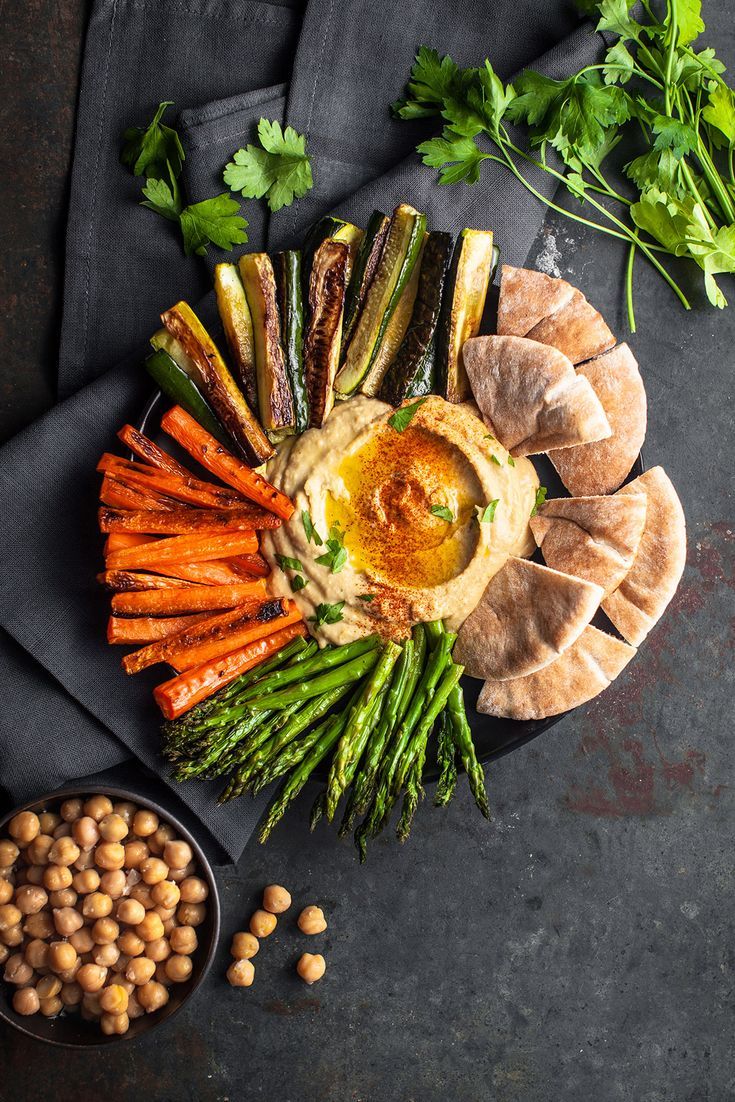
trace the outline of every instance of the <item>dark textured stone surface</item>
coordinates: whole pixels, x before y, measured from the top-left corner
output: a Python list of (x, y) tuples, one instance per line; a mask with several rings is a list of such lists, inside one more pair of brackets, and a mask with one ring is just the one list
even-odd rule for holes
[[(350, 845), (305, 830), (310, 791), (265, 850), (251, 842), (238, 866), (221, 872), (225, 938), (217, 967), (200, 996), (176, 1021), (140, 1041), (90, 1057), (43, 1048), (6, 1029), (0, 1030), (1, 1097), (27, 1099), (51, 1084), (59, 1102), (148, 1098), (181, 1102), (274, 1098), (294, 1102), (721, 1102), (735, 1096), (733, 1050), (733, 897), (731, 748), (735, 591), (731, 456), (733, 443), (732, 372), (735, 313), (701, 308), (687, 315), (642, 264), (636, 270), (639, 333), (630, 340), (642, 366), (651, 405), (646, 462), (663, 464), (682, 495), (689, 528), (689, 566), (673, 606), (616, 686), (532, 744), (495, 765), (489, 775), (495, 821), (489, 826), (478, 817), (464, 788), (446, 812), (423, 806), (407, 846), (380, 840), (361, 870)], [(58, 321), (59, 247), (83, 7), (35, 1), (24, 6), (0, 4), (6, 42), (3, 69), (6, 172), (2, 183), (4, 331), (2, 431), (7, 435), (51, 401), (52, 356)], [(289, 886), (296, 907), (318, 901), (329, 915), (330, 930), (307, 943), (288, 916), (259, 952), (254, 988), (232, 991), (223, 982), (229, 934), (244, 925), (263, 885), (273, 879)], [(538, 249), (541, 266), (553, 266), (581, 286), (620, 334), (626, 332), (619, 287), (624, 257), (599, 238), (558, 219), (549, 222)], [(726, 60), (735, 63), (735, 36), (725, 0), (707, 5), (708, 37)], [(309, 990), (292, 973), (297, 954), (320, 946), (329, 967), (323, 983)]]

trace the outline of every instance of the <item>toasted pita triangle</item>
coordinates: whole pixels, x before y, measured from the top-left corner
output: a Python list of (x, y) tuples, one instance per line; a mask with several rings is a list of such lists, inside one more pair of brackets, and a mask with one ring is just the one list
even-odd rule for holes
[(515, 268), (509, 265), (503, 265), (502, 269), (497, 319), (497, 334), (502, 335), (526, 336), (531, 329), (545, 318), (567, 304), (574, 296), (574, 288), (565, 280), (554, 278), (535, 270)]
[(583, 496), (613, 493), (625, 480), (637, 458), (645, 438), (647, 415), (646, 394), (637, 363), (628, 346), (624, 344), (595, 360), (581, 366), (577, 372), (578, 376), (584, 376), (591, 384), (605, 411), (613, 433), (605, 440), (587, 444), (580, 447), (552, 451), (550, 457), (566, 487), (573, 496)]
[(590, 621), (598, 607), (602, 594), (600, 587), (529, 561), (511, 556), (489, 583), (479, 604), (460, 628), (454, 651), (455, 660), (464, 666), (470, 676), (495, 680), (521, 677), (545, 666), (571, 645)]
[(686, 530), (683, 510), (673, 485), (661, 467), (654, 467), (619, 490), (617, 495), (635, 495), (645, 491), (647, 499), (646, 525), (632, 567), (620, 585), (602, 604), (604, 611), (621, 634), (633, 645), (638, 646), (659, 619), (676, 591), (684, 568), (686, 556)]
[(557, 310), (542, 320), (526, 334), (529, 338), (554, 347), (565, 354), (575, 365), (612, 348), (616, 342), (613, 334), (598, 311), (590, 305), (583, 294), (575, 289), (571, 299)]
[(539, 720), (568, 711), (590, 700), (604, 690), (620, 673), (636, 652), (635, 648), (589, 625), (571, 646), (557, 659), (531, 675), (503, 681), (487, 681), (481, 690), (477, 705), (478, 711), (489, 715), (517, 720)]
[(506, 336), (483, 336), (468, 340), (463, 347), (463, 357), (476, 402), (500, 442), (516, 457), (602, 439), (611, 433), (602, 407), (587, 379), (576, 374), (570, 360), (557, 350), (522, 337)]
[(646, 495), (639, 493), (627, 495), (550, 499), (539, 507), (538, 514), (530, 519), (531, 530), (548, 566), (594, 583), (602, 587), (606, 595), (618, 587), (632, 566), (645, 527), (646, 513)]

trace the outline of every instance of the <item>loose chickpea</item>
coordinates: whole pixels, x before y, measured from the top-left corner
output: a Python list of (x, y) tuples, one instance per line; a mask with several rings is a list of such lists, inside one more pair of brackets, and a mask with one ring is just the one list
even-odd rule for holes
[(186, 981), (191, 975), (193, 969), (193, 965), (189, 956), (176, 954), (169, 957), (165, 963), (165, 970), (166, 974), (173, 983), (180, 983)]
[(47, 939), (55, 934), (55, 927), (51, 914), (46, 911), (42, 911), (36, 914), (28, 916), (23, 925), (23, 932), (30, 937), (35, 938)]
[(77, 870), (82, 871), (94, 868), (94, 850), (92, 849), (85, 850), (83, 849), (80, 856), (74, 864), (74, 869)]
[(128, 801), (121, 801), (113, 805), (113, 812), (121, 818), (122, 818), (128, 827), (132, 826), (133, 819), (137, 810), (136, 805)]
[(101, 945), (109, 945), (114, 943), (120, 934), (120, 929), (116, 921), (109, 917), (103, 917), (96, 920), (92, 927), (92, 935), (96, 944)]
[(146, 944), (145, 953), (146, 957), (158, 963), (166, 960), (171, 954), (171, 948), (168, 940), (163, 935), (161, 937), (151, 941)]
[(181, 869), (170, 869), (169, 878), (170, 879), (178, 884), (180, 884), (189, 877), (193, 876), (196, 870), (196, 866), (195, 862), (192, 862)]
[(126, 929), (120, 936), (117, 941), (118, 948), (120, 948), (121, 952), (131, 957), (137, 957), (145, 951), (146, 943), (137, 934), (133, 929)]
[(16, 947), (22, 944), (24, 937), (22, 928), (19, 924), (4, 931), (0, 932), (0, 940), (5, 946)]
[(103, 842), (96, 847), (95, 852), (95, 861), (98, 867), (106, 870), (121, 869), (124, 864), (125, 853), (124, 848), (119, 842)]
[(128, 1019), (133, 1020), (142, 1017), (145, 1013), (144, 1009), (139, 1003), (136, 994), (129, 995), (128, 1012)]
[(174, 913), (174, 917), (163, 920), (164, 933), (164, 937), (168, 938), (173, 930), (177, 927), (177, 920)]
[(39, 835), (40, 829), (39, 817), (34, 812), (28, 811), (22, 811), (15, 815), (11, 820), (9, 824), (9, 833), (15, 840), (23, 845), (27, 845), (31, 842)]
[(292, 900), (290, 894), (286, 889), (279, 885), (274, 884), (266, 887), (264, 891), (262, 905), (264, 910), (277, 915), (285, 912), (291, 905)]
[(105, 872), (101, 878), (101, 889), (114, 900), (119, 899), (125, 891), (127, 886), (127, 880), (126, 875), (123, 869), (118, 869)]
[(128, 999), (128, 995), (124, 988), (118, 984), (111, 984), (102, 991), (100, 995), (100, 1005), (103, 1011), (110, 1014), (121, 1014), (127, 1012)]
[(255, 975), (255, 968), (251, 961), (247, 959), (239, 959), (234, 961), (227, 970), (226, 975), (229, 984), (234, 987), (248, 987), (252, 985)]
[(17, 890), (15, 896), (15, 905), (22, 914), (26, 915), (38, 913), (48, 902), (48, 896), (46, 891), (42, 887), (31, 885), (26, 885)]
[(102, 1016), (102, 1011), (99, 1002), (99, 996), (98, 992), (84, 992), (81, 1004), (81, 1011), (82, 1017), (86, 1020), (97, 1020)]
[(125, 978), (137, 986), (140, 986), (148, 982), (153, 978), (156, 968), (156, 962), (146, 957), (138, 957), (131, 959), (125, 971)]
[(9, 947), (5, 946), (4, 944), (0, 944), (0, 965), (3, 965), (7, 960), (10, 955), (10, 951)]
[(153, 834), (158, 829), (159, 823), (158, 817), (154, 812), (144, 809), (139, 809), (134, 816), (132, 826), (134, 834), (141, 838), (146, 838)]
[(53, 835), (55, 830), (62, 824), (62, 818), (58, 814), (46, 811), (39, 814), (39, 827), (40, 833)]
[(2, 977), (8, 982), (18, 986), (23, 986), (31, 982), (33, 978), (34, 972), (33, 968), (27, 963), (21, 953), (16, 953), (8, 957), (5, 965), (5, 969)]
[(74, 982), (69, 982), (62, 985), (60, 996), (62, 1002), (66, 1007), (71, 1008), (78, 1006), (82, 999), (82, 990), (78, 983)]
[(114, 1035), (123, 1035), (129, 1030), (129, 1017), (127, 1012), (117, 1014), (111, 1014), (105, 1013), (100, 1016), (100, 1026), (102, 1033), (109, 1036)]
[(175, 883), (169, 880), (162, 880), (155, 884), (151, 889), (151, 898), (157, 906), (169, 909), (176, 907), (180, 900), (180, 889)]
[(149, 857), (140, 864), (139, 868), (143, 881), (150, 886), (155, 885), (163, 881), (167, 878), (169, 871), (168, 866), (160, 858), (154, 857)]
[(324, 957), (320, 954), (314, 954), (304, 953), (300, 958), (296, 966), (296, 970), (301, 979), (309, 985), (311, 985), (321, 979), (325, 973), (326, 969), (326, 963)]
[(31, 865), (45, 865), (49, 863), (48, 853), (54, 844), (54, 840), (52, 836), (43, 834), (38, 834), (31, 842), (28, 846), (26, 852), (26, 858)]
[(303, 909), (298, 918), (297, 923), (302, 933), (309, 935), (315, 935), (321, 933), (327, 929), (327, 923), (323, 911), (319, 906), (311, 905)]
[(57, 1016), (63, 1009), (63, 1004), (58, 996), (40, 1000), (39, 1008), (42, 1015), (49, 1018)]
[(53, 941), (48, 948), (48, 956), (47, 960), (48, 966), (55, 972), (65, 971), (73, 968), (78, 958), (78, 953), (74, 946), (71, 942), (58, 941)]
[(43, 879), (45, 871), (45, 866), (38, 865), (32, 865), (20, 870), (16, 877), (16, 887), (22, 883), (23, 876), (26, 882), (38, 886), (43, 886)]
[(275, 930), (277, 923), (276, 915), (260, 909), (255, 911), (250, 920), (249, 925), (250, 932), (257, 938), (263, 938), (267, 937)]
[(66, 822), (71, 824), (83, 815), (83, 801), (79, 798), (73, 798), (64, 801), (60, 807), (60, 816)]
[(169, 942), (174, 953), (187, 955), (191, 954), (196, 950), (198, 943), (196, 932), (191, 926), (182, 925), (174, 928), (170, 933), (169, 938)]
[(125, 867), (132, 869), (139, 868), (140, 864), (149, 856), (149, 849), (145, 842), (141, 841), (132, 841), (126, 843), (124, 847), (125, 852), (124, 861)]
[(23, 915), (20, 909), (15, 904), (9, 903), (4, 905), (0, 906), (0, 931), (4, 931), (16, 926), (22, 921)]
[(55, 865), (66, 866), (71, 866), (79, 858), (81, 851), (78, 845), (69, 837), (64, 836), (57, 839), (54, 843), (49, 852), (49, 861)]
[(207, 899), (209, 892), (206, 882), (202, 878), (192, 876), (183, 880), (180, 885), (181, 900), (185, 903), (202, 903)]
[(126, 992), (129, 996), (135, 992), (136, 985), (122, 976), (120, 976), (116, 981)]
[[(119, 949), (115, 943), (98, 944), (92, 952), (92, 959), (94, 963), (107, 968), (114, 969), (117, 962), (121, 954)], [(107, 920), (98, 920), (102, 922)]]
[(100, 877), (96, 869), (91, 868), (74, 873), (72, 879), (72, 884), (75, 890), (81, 895), (86, 895), (96, 891), (100, 885)]
[(75, 821), (72, 825), (72, 837), (82, 850), (88, 850), (97, 845), (100, 836), (97, 821), (92, 817), (86, 814)]
[(142, 904), (137, 900), (130, 898), (126, 898), (119, 901), (116, 908), (116, 917), (118, 921), (128, 925), (137, 926), (145, 917), (146, 911)]
[(162, 856), (167, 843), (175, 838), (175, 833), (172, 827), (168, 824), (162, 822), (153, 834), (148, 837), (147, 843), (151, 852), (157, 856)]
[(63, 984), (74, 982), (79, 969), (85, 963), (78, 957), (74, 964), (71, 968), (61, 970), (56, 973)]
[(61, 980), (57, 976), (49, 975), (44, 976), (36, 983), (35, 988), (41, 1000), (52, 998), (56, 996), (60, 993), (62, 986)]
[(83, 806), (84, 815), (93, 819), (98, 823), (106, 816), (112, 813), (113, 809), (112, 801), (107, 797), (103, 795), (93, 795), (88, 797)]
[(38, 1012), (40, 1008), (40, 999), (35, 989), (31, 987), (26, 987), (15, 992), (12, 1001), (13, 1008), (18, 1015), (29, 1016)]
[(163, 937), (163, 925), (162, 921), (158, 915), (152, 912), (147, 912), (143, 920), (135, 927), (135, 931), (142, 940), (146, 942), (151, 942), (159, 939)]
[(85, 963), (79, 970), (76, 979), (83, 991), (92, 993), (100, 991), (104, 985), (108, 972), (107, 968), (91, 963)]
[(76, 906), (78, 898), (77, 893), (71, 888), (67, 888), (56, 891), (51, 891), (48, 896), (49, 905), (53, 908), (72, 907)]
[(119, 953), (116, 963), (112, 967), (113, 972), (124, 974), (130, 961), (132, 958), (119, 950), (119, 946), (117, 946)]
[(10, 902), (12, 900), (14, 892), (13, 884), (8, 880), (0, 879), (0, 906)]
[(105, 841), (112, 842), (120, 842), (128, 835), (129, 831), (128, 825), (123, 818), (113, 812), (111, 812), (99, 821), (98, 828), (101, 836)]
[(53, 830), (49, 832), (55, 840), (71, 836), (71, 825), (63, 822), (60, 822)]
[(193, 853), (190, 845), (186, 841), (172, 839), (166, 842), (164, 850), (164, 859), (169, 868), (182, 869), (192, 862), (193, 858)]
[(106, 893), (95, 891), (84, 897), (82, 908), (82, 914), (87, 918), (94, 920), (108, 916), (112, 912), (113, 906), (113, 901)]
[(166, 908), (159, 906), (155, 906), (152, 911), (160, 917), (164, 927), (164, 934), (166, 923), (169, 922), (176, 917), (176, 908)]
[(155, 980), (167, 987), (172, 986), (173, 980), (168, 975), (165, 969), (165, 962), (160, 962), (156, 964), (156, 970), (154, 976)]
[(65, 866), (49, 864), (44, 871), (43, 882), (45, 888), (49, 891), (56, 891), (61, 890), (70, 886), (73, 878), (71, 869)]
[(147, 1013), (151, 1013), (166, 1005), (169, 999), (169, 993), (163, 985), (155, 981), (149, 981), (138, 989), (137, 997), (138, 1001)]
[(133, 886), (130, 890), (129, 897), (141, 903), (146, 910), (152, 910), (155, 904), (151, 896), (151, 888), (147, 885), (141, 882)]
[(95, 945), (90, 928), (84, 927), (71, 934), (69, 938), (69, 942), (74, 948), (78, 954), (82, 955), (92, 951)]
[(39, 970), (48, 966), (49, 945), (45, 941), (36, 938), (27, 942), (24, 948), (24, 960), (35, 970)]
[(234, 959), (250, 959), (256, 955), (259, 949), (259, 941), (251, 932), (238, 932), (234, 934), (231, 944), (230, 952)]
[(11, 839), (0, 839), (0, 866), (7, 868), (13, 866), (18, 858), (20, 851), (18, 846)]
[(68, 937), (76, 931), (80, 929), (84, 922), (82, 915), (73, 908), (65, 907), (56, 909), (52, 912), (54, 925), (58, 934), (63, 937)]

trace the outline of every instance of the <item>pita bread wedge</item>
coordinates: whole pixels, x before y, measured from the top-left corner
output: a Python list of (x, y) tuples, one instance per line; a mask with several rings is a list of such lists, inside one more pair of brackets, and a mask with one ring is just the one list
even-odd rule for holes
[(566, 488), (574, 497), (607, 494), (612, 493), (621, 486), (635, 462), (645, 438), (647, 415), (646, 394), (637, 363), (628, 346), (624, 344), (595, 360), (581, 366), (577, 372), (578, 376), (584, 376), (591, 384), (605, 411), (613, 433), (606, 440), (552, 452), (550, 456)]
[(489, 715), (517, 720), (539, 720), (571, 710), (590, 700), (604, 690), (619, 674), (636, 653), (635, 648), (589, 625), (571, 646), (557, 659), (531, 675), (504, 681), (487, 681), (481, 690), (477, 705), (478, 711)]
[(498, 681), (524, 676), (549, 664), (570, 646), (590, 621), (603, 595), (600, 587), (524, 559), (510, 557), (489, 583), (479, 604), (460, 629), (454, 651), (455, 661), (462, 664), (470, 676)]
[(645, 493), (592, 497), (551, 499), (539, 506), (537, 515), (532, 517), (529, 522), (534, 537), (547, 565), (601, 586), (607, 596), (618, 587), (632, 566), (645, 527), (647, 499)]
[(526, 336), (535, 325), (567, 304), (574, 296), (574, 288), (565, 280), (554, 278), (536, 270), (515, 268), (504, 264), (502, 268), (497, 318), (497, 335)]
[(601, 404), (587, 379), (576, 373), (569, 359), (557, 350), (522, 337), (508, 336), (483, 336), (468, 340), (463, 347), (463, 357), (477, 405), (500, 442), (516, 457), (603, 439), (610, 434), (611, 430)]
[(683, 510), (673, 485), (661, 467), (654, 467), (619, 490), (617, 496), (638, 494), (643, 490), (647, 497), (646, 525), (632, 567), (617, 589), (605, 599), (601, 606), (618, 631), (632, 644), (638, 646), (659, 619), (675, 593), (684, 569), (686, 554), (686, 530)]
[(615, 337), (598, 311), (590, 305), (583, 294), (575, 289), (571, 299), (557, 310), (542, 320), (526, 334), (529, 338), (552, 346), (565, 354), (575, 365), (613, 348), (616, 342)]

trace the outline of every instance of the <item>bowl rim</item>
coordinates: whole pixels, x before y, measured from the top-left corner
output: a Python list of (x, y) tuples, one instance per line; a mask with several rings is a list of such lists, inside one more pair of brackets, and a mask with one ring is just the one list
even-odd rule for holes
[(210, 971), (219, 945), (221, 925), (221, 907), (216, 880), (211, 863), (198, 841), (174, 813), (150, 798), (138, 795), (133, 791), (112, 785), (88, 784), (68, 785), (17, 805), (0, 819), (0, 835), (14, 816), (23, 811), (36, 811), (42, 805), (84, 795), (100, 794), (115, 798), (119, 801), (129, 801), (154, 812), (162, 819), (176, 829), (178, 835), (190, 845), (202, 875), (209, 887), (208, 910), (211, 914), (211, 932), (209, 944), (199, 972), (180, 1002), (161, 1018), (151, 1018), (147, 1027), (133, 1033), (105, 1036), (100, 1032), (99, 1040), (90, 1040), (82, 1043), (41, 1036), (26, 1024), (23, 1017), (7, 1010), (0, 1000), (0, 1019), (36, 1041), (62, 1048), (77, 1049), (97, 1049), (122, 1041), (133, 1042), (146, 1035), (153, 1029), (173, 1019), (195, 994)]

